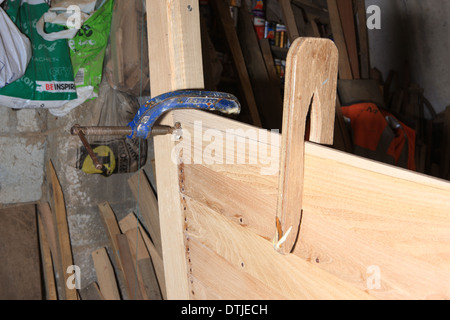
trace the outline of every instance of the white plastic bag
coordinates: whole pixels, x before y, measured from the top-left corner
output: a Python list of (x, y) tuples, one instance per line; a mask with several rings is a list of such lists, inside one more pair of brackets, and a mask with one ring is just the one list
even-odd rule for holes
[[(96, 0), (64, 0), (58, 2), (55, 6), (51, 6), (48, 12), (43, 15), (36, 23), (36, 30), (45, 40), (50, 41), (61, 39), (72, 39), (77, 33), (83, 24), (95, 10)], [(45, 33), (44, 26), (47, 22), (67, 27), (67, 29), (57, 32), (49, 33)]]
[[(19, 30), (2, 8), (0, 8), (0, 88), (1, 88), (22, 77), (24, 74), (32, 55), (30, 40)], [(0, 0), (0, 4), (4, 1)]]

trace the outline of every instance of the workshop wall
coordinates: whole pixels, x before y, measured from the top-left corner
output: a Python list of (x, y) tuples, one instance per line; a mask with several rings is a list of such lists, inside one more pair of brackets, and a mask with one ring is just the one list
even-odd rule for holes
[(434, 107), (437, 113), (444, 111), (446, 106), (450, 105), (450, 65), (448, 61), (448, 55), (450, 48), (450, 27), (448, 21), (450, 14), (450, 1), (430, 0), (425, 1), (413, 0), (392, 1), (388, 0), (366, 0), (366, 6), (376, 5), (380, 8), (381, 18), (381, 29), (368, 30), (371, 59), (371, 65), (381, 71), (385, 80), (392, 69), (402, 74), (406, 60), (408, 61), (411, 80), (424, 89), (424, 94)]
[(44, 158), (46, 142), (44, 131), (46, 126), (46, 112), (34, 109), (13, 110), (9, 108), (3, 107), (0, 110), (0, 144), (1, 148), (0, 157), (0, 204), (31, 202), (39, 200), (42, 194), (43, 175), (44, 167)]

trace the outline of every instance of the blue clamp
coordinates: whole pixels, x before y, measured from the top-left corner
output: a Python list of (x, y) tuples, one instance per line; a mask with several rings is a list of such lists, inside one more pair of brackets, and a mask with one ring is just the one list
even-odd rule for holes
[(163, 94), (153, 98), (141, 106), (133, 119), (128, 125), (133, 130), (127, 138), (148, 138), (151, 134), (153, 126), (157, 120), (163, 113), (176, 109), (196, 109), (212, 111), (219, 111), (226, 114), (238, 114), (240, 111), (240, 105), (236, 97), (230, 94), (226, 93), (210, 91), (192, 90), (181, 90)]

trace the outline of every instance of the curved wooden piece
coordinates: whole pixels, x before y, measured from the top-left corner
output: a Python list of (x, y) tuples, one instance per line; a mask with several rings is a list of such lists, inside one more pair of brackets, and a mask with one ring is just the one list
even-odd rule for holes
[(304, 161), (304, 147), (306, 124), (308, 115), (310, 111), (310, 127), (309, 140), (317, 143), (328, 144), (333, 144), (338, 61), (338, 51), (332, 40), (317, 38), (299, 38), (293, 42), (288, 53), (286, 64), (286, 72), (280, 164), (279, 189), (276, 220), (277, 230), (274, 245), (275, 249), (281, 253), (287, 253), (291, 252), (295, 244), (299, 230), (301, 217)]

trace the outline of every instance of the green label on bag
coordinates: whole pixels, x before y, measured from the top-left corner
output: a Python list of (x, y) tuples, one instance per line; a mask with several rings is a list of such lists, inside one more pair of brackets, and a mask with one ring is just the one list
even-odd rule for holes
[(73, 69), (75, 75), (75, 84), (77, 88), (88, 86), (92, 86), (96, 97), (98, 94), (98, 89), (101, 82), (104, 58), (109, 36), (113, 6), (113, 0), (108, 0), (95, 12), (84, 23), (74, 38), (68, 41)]
[[(66, 39), (51, 41), (44, 40), (37, 32), (35, 24), (40, 18), (45, 13), (49, 10), (49, 6), (42, 0), (22, 1), (6, 0), (6, 12), (22, 32), (30, 39), (32, 47), (32, 57), (28, 65), (25, 73), (23, 77), (0, 89), (1, 102), (5, 104), (5, 97), (24, 99), (23, 105), (15, 100), (16, 107), (20, 108), (31, 107), (26, 104), (32, 104), (37, 105), (31, 101), (62, 102), (77, 98), (74, 82), (73, 70), (70, 58), (70, 54)], [(45, 27), (46, 32), (54, 32), (63, 30), (62, 26), (47, 23)], [(46, 103), (36, 104), (41, 107), (47, 107)]]

